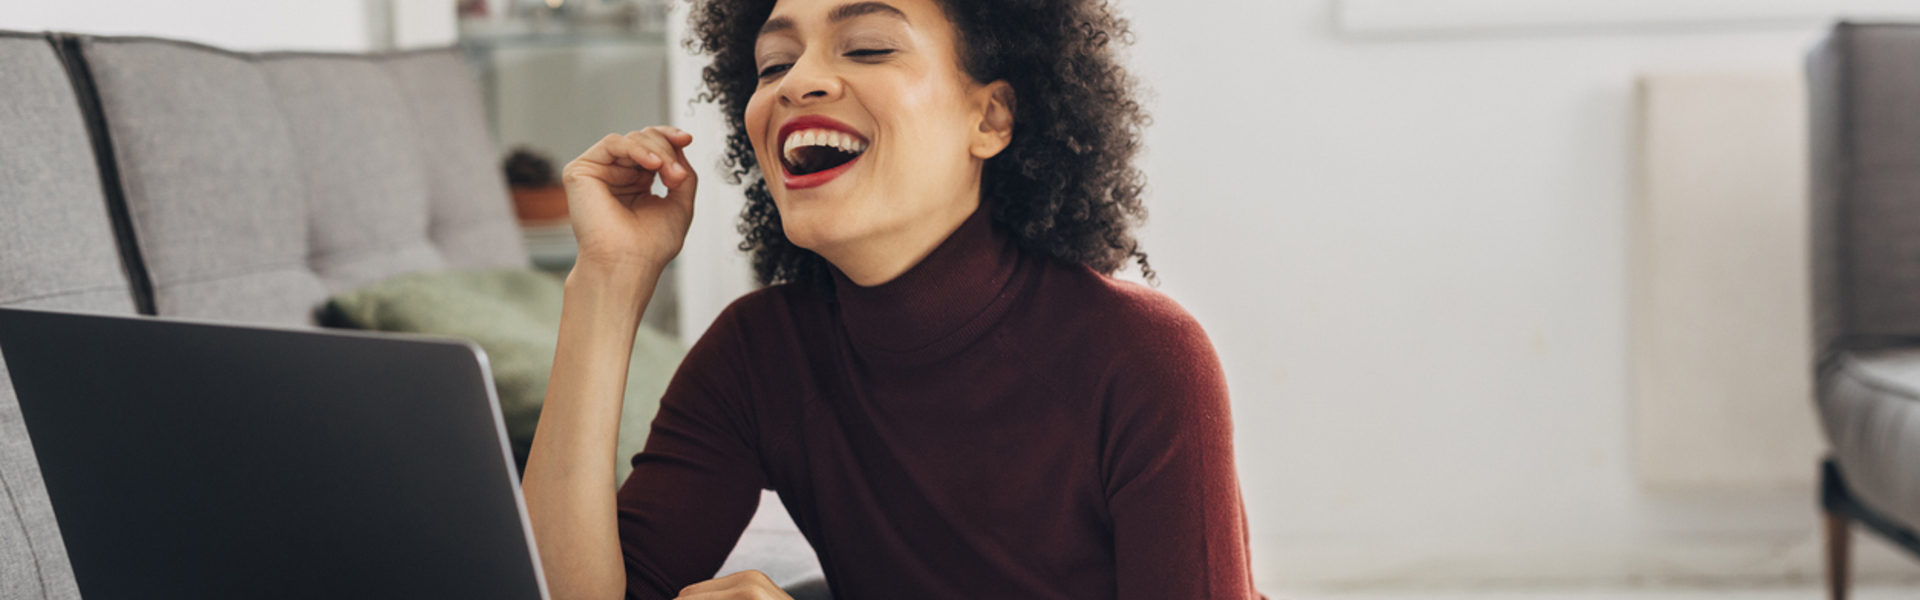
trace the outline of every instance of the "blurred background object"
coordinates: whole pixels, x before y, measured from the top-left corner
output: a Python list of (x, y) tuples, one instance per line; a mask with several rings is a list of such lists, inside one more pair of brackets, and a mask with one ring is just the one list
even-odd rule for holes
[(1811, 486), (1824, 447), (1810, 400), (1813, 370), (1807, 254), (1808, 131), (1805, 76), (1797, 68), (1774, 71), (1713, 70), (1646, 73), (1637, 85), (1639, 191), (1631, 211), (1634, 284), (1632, 329), (1633, 347), (1632, 462), (1636, 481), (1644, 488), (1669, 492), (1747, 488), (1770, 489)]
[[(528, 156), (539, 156), (553, 167), (562, 164), (610, 133), (624, 133), (671, 121), (666, 109), (670, 90), (667, 77), (666, 0), (469, 0), (458, 5), (458, 41), (480, 79), (492, 129), (507, 158), (510, 178), (513, 161), (529, 167)], [(563, 273), (571, 267), (578, 248), (565, 217), (565, 192), (557, 187), (516, 184), (514, 194), (529, 251), (537, 268)], [(644, 320), (667, 333), (679, 332), (677, 283), (679, 264), (670, 264)]]
[(560, 184), (555, 166), (548, 156), (525, 146), (513, 149), (502, 163), (515, 205), (517, 218), (526, 223), (552, 222), (566, 219), (569, 214), (564, 187)]

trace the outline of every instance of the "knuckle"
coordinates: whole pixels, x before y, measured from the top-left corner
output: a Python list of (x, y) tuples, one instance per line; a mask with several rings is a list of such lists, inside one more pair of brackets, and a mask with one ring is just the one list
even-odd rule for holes
[(563, 167), (560, 173), (562, 184), (568, 184), (580, 177), (588, 174), (592, 169), (592, 165), (575, 160)]

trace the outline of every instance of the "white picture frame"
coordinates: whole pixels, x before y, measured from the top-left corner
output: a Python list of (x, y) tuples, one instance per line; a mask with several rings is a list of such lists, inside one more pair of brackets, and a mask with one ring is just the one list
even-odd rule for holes
[(1758, 27), (1802, 26), (1842, 19), (1867, 20), (1920, 20), (1920, 1), (1912, 0), (1334, 0), (1334, 20), (1337, 31), (1350, 34), (1496, 34), (1532, 31), (1565, 31), (1745, 26)]

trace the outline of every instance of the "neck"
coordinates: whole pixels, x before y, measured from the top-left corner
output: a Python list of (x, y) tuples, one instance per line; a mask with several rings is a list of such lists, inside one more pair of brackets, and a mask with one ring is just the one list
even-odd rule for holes
[(1002, 315), (1017, 294), (1012, 292), (1021, 256), (1015, 244), (990, 220), (991, 200), (986, 200), (920, 261), (890, 281), (871, 286), (860, 286), (836, 267), (829, 266), (834, 278), (833, 293), (846, 333), (865, 360), (894, 365), (918, 364), (944, 357), (978, 339)]
[(872, 287), (892, 281), (919, 263), (967, 220), (980, 205), (977, 189), (968, 202), (948, 204), (949, 209), (927, 218), (914, 220), (902, 228), (817, 252), (855, 284), (864, 287)]

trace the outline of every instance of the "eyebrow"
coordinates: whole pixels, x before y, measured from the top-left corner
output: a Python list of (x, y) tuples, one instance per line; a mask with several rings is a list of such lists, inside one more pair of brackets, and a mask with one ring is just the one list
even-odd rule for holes
[[(873, 14), (888, 15), (910, 23), (903, 11), (883, 2), (871, 1), (844, 4), (836, 7), (829, 12), (828, 21), (831, 25), (862, 16)], [(761, 27), (758, 35), (763, 35), (792, 30), (796, 25), (792, 19), (783, 16), (771, 18)]]

